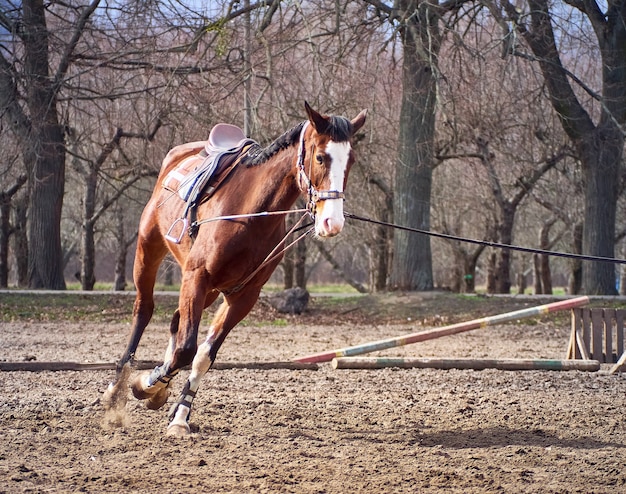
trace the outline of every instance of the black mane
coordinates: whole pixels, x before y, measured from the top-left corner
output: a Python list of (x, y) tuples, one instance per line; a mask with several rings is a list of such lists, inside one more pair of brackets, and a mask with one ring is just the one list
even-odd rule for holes
[[(265, 148), (258, 145), (252, 147), (248, 152), (244, 160), (246, 166), (254, 166), (262, 164), (279, 152), (279, 151), (299, 142), (301, 132), (303, 127), (306, 122), (302, 122), (293, 128), (285, 132)], [(353, 126), (350, 120), (344, 117), (338, 116), (330, 116), (328, 126), (324, 133), (328, 135), (335, 142), (344, 142), (349, 141), (353, 133)]]
[(262, 148), (258, 145), (251, 148), (248, 152), (244, 160), (245, 165), (249, 167), (259, 165), (263, 163), (272, 157), (280, 151), (298, 142), (300, 137), (300, 134), (305, 122), (302, 122), (293, 128), (285, 132), (265, 148)]

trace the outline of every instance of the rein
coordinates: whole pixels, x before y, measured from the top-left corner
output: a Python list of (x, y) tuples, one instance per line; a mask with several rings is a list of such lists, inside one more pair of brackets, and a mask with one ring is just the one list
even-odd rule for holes
[[(284, 245), (289, 235), (299, 230), (302, 222), (307, 217), (308, 209), (301, 209), (285, 212), (280, 212), (278, 213), (305, 212), (291, 229), (285, 234), (283, 238), (266, 257), (262, 263), (240, 283), (230, 290), (221, 292), (227, 295), (235, 293), (245, 286), (260, 271), (270, 262), (281, 255), (305, 237), (314, 231), (314, 228), (309, 228), (297, 238), (287, 245)], [(311, 225), (310, 224), (303, 227), (305, 228)], [(248, 216), (246, 215), (236, 215), (239, 216)]]
[(266, 211), (255, 213), (250, 213), (230, 215), (226, 215), (200, 220), (195, 221), (192, 225), (194, 227), (198, 227), (203, 224), (212, 222), (216, 221), (229, 220), (243, 219), (247, 218), (260, 217), (282, 215), (286, 215), (296, 213), (305, 213), (309, 211), (306, 207), (301, 209), (288, 210), (280, 211)]
[(347, 218), (409, 232), (421, 234), (449, 240), (451, 240), (502, 249), (519, 251), (536, 254), (541, 254), (558, 257), (577, 259), (584, 261), (606, 262), (618, 264), (626, 264), (626, 259), (612, 258), (605, 257), (554, 251), (517, 246), (495, 242), (479, 240), (415, 228), (400, 225), (388, 222), (380, 221), (347, 212), (343, 215)]
[[(289, 235), (301, 229), (300, 225), (310, 212), (308, 208), (279, 211), (265, 211), (257, 213), (253, 213), (229, 215), (225, 215), (196, 221), (192, 226), (196, 229), (202, 224), (218, 221), (225, 221), (249, 218), (272, 216), (285, 215), (297, 213), (304, 213), (298, 221), (284, 236), (281, 240), (254, 271), (249, 275), (240, 283), (230, 290), (221, 292), (226, 295), (237, 292), (242, 288), (263, 268), (270, 262), (285, 252), (309, 234), (313, 232), (315, 228), (310, 228), (293, 241), (281, 249)], [(304, 228), (311, 226), (308, 223)]]

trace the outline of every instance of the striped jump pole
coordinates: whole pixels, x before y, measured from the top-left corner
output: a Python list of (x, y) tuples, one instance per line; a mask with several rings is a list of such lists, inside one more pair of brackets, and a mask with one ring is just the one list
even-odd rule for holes
[(420, 332), (392, 338), (380, 340), (350, 347), (298, 357), (293, 361), (305, 363), (313, 363), (328, 362), (337, 357), (344, 357), (353, 356), (438, 338), (471, 330), (504, 323), (510, 321), (582, 306), (588, 304), (589, 300), (588, 296), (583, 296), (510, 312), (454, 324)]
[(342, 357), (332, 359), (332, 368), (337, 369), (369, 369), (400, 368), (405, 369), (416, 368), (480, 370), (489, 369), (508, 370), (512, 371), (535, 370), (569, 371), (573, 370), (594, 372), (600, 370), (600, 362), (596, 360), (563, 360), (541, 359), (489, 359), (467, 358), (407, 358), (385, 357)]

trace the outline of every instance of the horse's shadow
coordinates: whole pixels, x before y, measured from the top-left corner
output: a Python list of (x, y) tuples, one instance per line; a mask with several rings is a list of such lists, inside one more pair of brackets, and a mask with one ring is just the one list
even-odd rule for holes
[(503, 427), (492, 427), (488, 428), (460, 429), (430, 433), (422, 430), (418, 435), (419, 446), (428, 447), (442, 446), (455, 449), (501, 447), (510, 446), (525, 446), (570, 448), (583, 450), (607, 448), (626, 448), (626, 443), (599, 441), (590, 436), (571, 438), (563, 438), (539, 428), (520, 429)]

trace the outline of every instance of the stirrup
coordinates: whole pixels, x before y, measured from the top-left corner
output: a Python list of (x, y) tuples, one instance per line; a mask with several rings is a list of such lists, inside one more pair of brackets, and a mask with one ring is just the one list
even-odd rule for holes
[[(188, 219), (185, 217), (179, 218), (173, 222), (166, 234), (165, 239), (175, 244), (180, 244), (183, 237), (188, 228)], [(174, 236), (172, 233), (175, 228), (181, 221), (183, 223), (178, 236)]]

